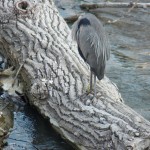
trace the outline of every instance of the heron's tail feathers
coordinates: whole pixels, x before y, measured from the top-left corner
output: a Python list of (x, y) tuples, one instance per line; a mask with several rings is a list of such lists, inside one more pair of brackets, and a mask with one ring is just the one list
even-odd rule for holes
[(91, 68), (91, 71), (96, 75), (99, 80), (103, 79), (104, 78), (105, 70), (105, 63), (103, 66), (95, 69), (96, 68)]

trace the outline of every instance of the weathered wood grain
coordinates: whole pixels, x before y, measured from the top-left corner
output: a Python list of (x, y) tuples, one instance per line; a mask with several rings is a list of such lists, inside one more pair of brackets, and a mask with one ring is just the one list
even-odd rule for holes
[(21, 1), (16, 1), (4, 0), (0, 2), (0, 16), (1, 20), (0, 41), (0, 52), (8, 58), (12, 65), (16, 66), (18, 68), (25, 60), (25, 63), (20, 73), (25, 87), (24, 89), (28, 96), (30, 103), (36, 107), (43, 116), (47, 117), (53, 126), (61, 135), (74, 144), (77, 148), (90, 150), (103, 149), (112, 149), (116, 150), (125, 149), (137, 149), (142, 150), (150, 147), (150, 123), (134, 111), (124, 104), (116, 85), (112, 83), (106, 76), (102, 81), (97, 83), (98, 91), (97, 97), (94, 99), (92, 94), (87, 95), (86, 92), (88, 90), (89, 80), (89, 70), (78, 54), (76, 45), (71, 39), (70, 34), (70, 30), (63, 18), (59, 14), (52, 0), (35, 0), (35, 2), (27, 0)]

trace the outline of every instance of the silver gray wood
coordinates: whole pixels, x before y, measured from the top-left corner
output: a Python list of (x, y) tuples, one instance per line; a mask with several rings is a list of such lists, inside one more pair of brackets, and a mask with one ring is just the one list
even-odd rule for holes
[(131, 149), (138, 150), (142, 150), (150, 147), (150, 123), (130, 108), (124, 104), (115, 84), (113, 83), (106, 77), (101, 81), (97, 83), (98, 89), (97, 98), (91, 99), (91, 95), (79, 97), (88, 90), (89, 85), (89, 69), (80, 57), (75, 44), (71, 39), (70, 30), (63, 18), (61, 17), (52, 0), (40, 0), (30, 1), (22, 3), (16, 0), (12, 1), (8, 0), (0, 0), (0, 52), (10, 60), (11, 64), (19, 68), (23, 61), (26, 61), (20, 73), (23, 81), (24, 81), (24, 89), (29, 98), (30, 103), (35, 106), (44, 117), (48, 118), (53, 127), (64, 137), (71, 142), (76, 147), (83, 150), (104, 150), (108, 149), (119, 150)]

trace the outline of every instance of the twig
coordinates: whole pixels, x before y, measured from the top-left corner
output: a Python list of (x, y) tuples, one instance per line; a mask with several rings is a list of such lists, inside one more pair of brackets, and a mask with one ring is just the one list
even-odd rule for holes
[(5, 104), (5, 107), (4, 105), (0, 111), (3, 111), (10, 103), (9, 102)]
[(128, 9), (128, 11), (121, 17), (112, 21), (109, 20), (108, 23), (115, 23), (119, 21), (124, 18), (126, 17), (124, 16), (127, 16), (137, 5), (139, 0), (135, 1), (137, 2), (134, 2), (132, 7)]
[(14, 78), (14, 80), (12, 84), (12, 88), (13, 87), (18, 76), (18, 75), (20, 72), (25, 62), (25, 60), (20, 66)]

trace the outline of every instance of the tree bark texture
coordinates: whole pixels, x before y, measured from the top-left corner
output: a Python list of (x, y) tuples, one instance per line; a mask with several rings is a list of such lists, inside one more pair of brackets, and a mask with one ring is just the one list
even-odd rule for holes
[(8, 0), (2, 0), (0, 3), (0, 18), (1, 22), (0, 39), (0, 52), (10, 60), (11, 64), (18, 68), (24, 62), (25, 62), (21, 70), (20, 74), (24, 83), (25, 92), (28, 96), (30, 103), (36, 107), (44, 117), (48, 117), (49, 121), (58, 132), (76, 147), (83, 150), (104, 150), (108, 149), (121, 150), (129, 149), (142, 150), (150, 147), (150, 123), (122, 102), (122, 99), (115, 84), (113, 83), (106, 77), (101, 81), (97, 83), (97, 97), (93, 99), (93, 94), (85, 94), (89, 84), (89, 69), (80, 57), (77, 50), (77, 47), (70, 37), (70, 30), (66, 23), (60, 15), (52, 0), (39, 0), (31, 1), (27, 0), (21, 1), (16, 0), (12, 1)]

